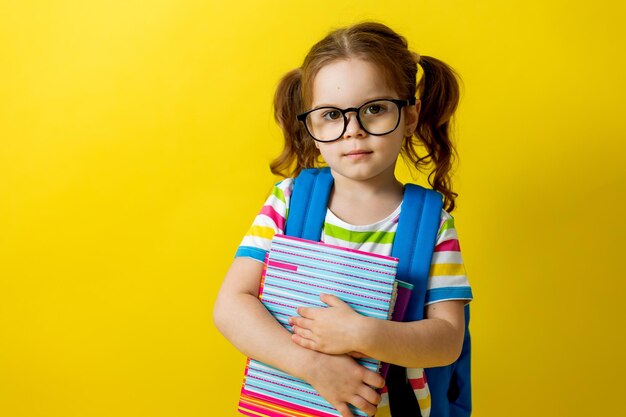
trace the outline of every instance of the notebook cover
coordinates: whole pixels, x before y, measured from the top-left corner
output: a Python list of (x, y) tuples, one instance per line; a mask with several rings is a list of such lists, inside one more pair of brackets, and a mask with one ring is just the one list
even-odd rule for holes
[[(323, 293), (334, 294), (361, 314), (382, 319), (400, 319), (410, 297), (410, 284), (399, 284), (395, 279), (398, 259), (391, 257), (278, 234), (273, 237), (271, 248), (267, 255), (259, 292), (259, 297), (265, 306), (281, 325), (291, 331), (288, 318), (297, 315), (296, 308), (300, 306), (315, 307), (327, 307), (318, 297)], [(248, 358), (238, 410), (242, 413), (251, 416), (275, 416), (321, 417), (341, 416), (338, 412), (306, 382), (255, 360)], [(357, 360), (362, 365), (385, 376), (388, 367), (371, 357)], [(367, 416), (363, 412), (350, 405), (351, 412), (356, 416)]]

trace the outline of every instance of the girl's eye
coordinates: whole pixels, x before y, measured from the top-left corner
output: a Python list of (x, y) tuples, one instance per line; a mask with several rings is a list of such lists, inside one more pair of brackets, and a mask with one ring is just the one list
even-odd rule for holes
[(323, 116), (324, 118), (328, 118), (332, 120), (336, 120), (341, 117), (341, 112), (337, 110), (332, 110), (325, 112)]
[(384, 111), (384, 107), (382, 105), (378, 104), (373, 104), (366, 107), (366, 113), (371, 114), (377, 114)]

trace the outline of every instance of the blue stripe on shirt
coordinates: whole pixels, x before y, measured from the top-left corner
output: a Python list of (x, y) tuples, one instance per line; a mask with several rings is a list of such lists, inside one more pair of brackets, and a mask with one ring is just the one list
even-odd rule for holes
[(239, 246), (235, 254), (235, 258), (240, 257), (248, 257), (257, 260), (261, 262), (265, 262), (267, 251), (262, 249), (250, 246)]
[(425, 304), (442, 301), (449, 300), (456, 300), (458, 299), (471, 301), (473, 297), (472, 291), (470, 287), (462, 286), (464, 287), (448, 287), (434, 288), (427, 291), (426, 295)]

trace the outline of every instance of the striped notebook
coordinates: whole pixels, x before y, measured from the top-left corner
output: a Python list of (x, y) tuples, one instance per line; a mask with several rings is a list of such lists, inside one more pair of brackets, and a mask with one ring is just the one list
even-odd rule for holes
[[(337, 296), (361, 314), (381, 319), (401, 320), (409, 300), (412, 286), (395, 280), (398, 259), (370, 253), (277, 234), (273, 238), (270, 250), (267, 255), (259, 295), (262, 302), (274, 317), (286, 328), (291, 331), (288, 318), (297, 315), (296, 308), (300, 306), (313, 307), (327, 307), (319, 298), (321, 293), (329, 293)], [(244, 380), (238, 408), (240, 413), (250, 416), (269, 416), (274, 417), (291, 416), (306, 417), (320, 416), (327, 417), (341, 415), (307, 383), (269, 366), (249, 358), (246, 367)], [(386, 366), (376, 359), (364, 358), (357, 361), (362, 365), (385, 376)], [(350, 405), (352, 413), (356, 416), (367, 416), (363, 412)]]

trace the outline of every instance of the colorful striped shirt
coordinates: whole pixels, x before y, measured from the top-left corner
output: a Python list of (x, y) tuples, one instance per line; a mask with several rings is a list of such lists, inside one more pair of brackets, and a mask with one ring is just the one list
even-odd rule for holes
[[(431, 263), (430, 275), (427, 288), (425, 305), (448, 300), (462, 300), (471, 301), (473, 297), (462, 259), (453, 217), (442, 209), (439, 229)], [(401, 205), (384, 219), (368, 225), (352, 225), (338, 218), (331, 210), (327, 210), (322, 233), (321, 241), (330, 244), (390, 256), (401, 209)], [(274, 234), (283, 234), (289, 210), (290, 197), (293, 189), (293, 178), (288, 178), (274, 185), (271, 193), (243, 239), (234, 257), (249, 257), (263, 262), (268, 251)], [(408, 369), (407, 373), (418, 400), (422, 416), (430, 415), (430, 398), (427, 383), (422, 369)], [(377, 417), (389, 415), (388, 398), (387, 394), (383, 388), (383, 398), (378, 408)]]

